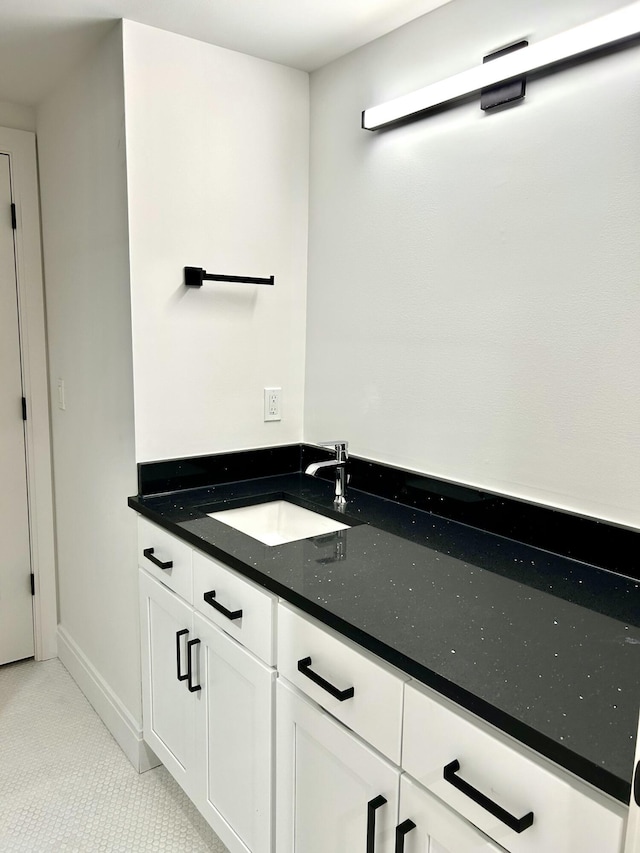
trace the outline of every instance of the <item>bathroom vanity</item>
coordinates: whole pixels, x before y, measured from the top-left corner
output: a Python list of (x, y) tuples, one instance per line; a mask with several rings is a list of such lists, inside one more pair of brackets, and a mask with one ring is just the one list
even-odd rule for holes
[[(202, 486), (182, 473), (163, 482), (141, 474), (141, 494), (128, 502), (139, 514), (139, 552), (143, 657), (144, 734), (146, 740), (233, 853), (324, 853), (336, 851), (372, 853), (499, 853), (637, 853), (637, 828), (628, 818), (639, 691), (638, 581), (353, 488), (343, 512), (333, 506), (333, 482), (314, 479), (297, 470), (280, 473), (267, 465), (257, 476)], [(338, 529), (271, 545), (226, 523), (220, 513), (273, 505), (277, 500), (333, 521)], [(237, 477), (231, 464), (219, 477)]]

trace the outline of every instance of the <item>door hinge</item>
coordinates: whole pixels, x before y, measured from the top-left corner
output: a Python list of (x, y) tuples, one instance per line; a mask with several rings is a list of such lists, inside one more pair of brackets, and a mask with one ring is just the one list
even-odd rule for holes
[(17, 220), (16, 207), (15, 203), (11, 203), (11, 218), (12, 228), (15, 230), (17, 227)]
[(35, 580), (34, 573), (30, 573), (30, 581), (31, 595), (35, 597)]
[(25, 397), (24, 396), (21, 398), (22, 402), (22, 417), (23, 421), (27, 421), (27, 402)]

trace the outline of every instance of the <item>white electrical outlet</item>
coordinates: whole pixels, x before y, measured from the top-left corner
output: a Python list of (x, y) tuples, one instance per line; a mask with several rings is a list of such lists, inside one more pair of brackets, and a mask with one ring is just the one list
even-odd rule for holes
[(281, 421), (281, 400), (282, 388), (264, 388), (264, 421)]

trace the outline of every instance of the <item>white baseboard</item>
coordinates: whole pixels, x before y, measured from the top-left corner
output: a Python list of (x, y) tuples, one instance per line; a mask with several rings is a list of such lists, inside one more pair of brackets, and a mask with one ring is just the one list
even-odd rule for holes
[(161, 764), (159, 760), (143, 740), (141, 725), (133, 717), (88, 659), (63, 626), (59, 625), (57, 631), (58, 656), (61, 661), (136, 770), (141, 773)]

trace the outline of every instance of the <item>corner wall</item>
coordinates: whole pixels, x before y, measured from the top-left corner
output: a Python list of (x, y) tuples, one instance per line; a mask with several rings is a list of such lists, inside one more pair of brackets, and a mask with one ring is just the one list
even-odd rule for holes
[(35, 131), (36, 127), (36, 112), (33, 107), (0, 100), (0, 127), (29, 131)]
[(640, 165), (637, 143), (640, 132), (640, 48), (635, 47), (528, 82), (524, 104), (484, 115), (477, 100), (385, 132), (369, 133), (360, 128), (360, 111), (478, 64), (485, 54), (526, 37), (533, 43), (626, 5), (612, 0), (522, 0), (456, 0), (312, 74), (310, 215), (305, 440), (348, 438), (354, 454), (510, 495), (639, 527), (640, 469), (636, 426), (640, 419), (637, 366), (640, 361)]
[[(49, 355), (59, 599), (59, 654), (134, 763), (140, 736), (141, 705), (135, 515), (127, 506), (127, 496), (137, 491), (134, 435), (121, 26), (117, 26), (85, 61), (40, 106), (37, 114)], [(66, 410), (58, 408), (58, 378), (65, 381)]]
[[(308, 74), (134, 22), (124, 21), (124, 49), (137, 459), (143, 461), (282, 444), (301, 440), (303, 399), (308, 197)], [(207, 283), (200, 289), (183, 286), (183, 267), (196, 266), (215, 273), (261, 277), (275, 276), (275, 286)], [(283, 388), (282, 421), (263, 422), (263, 387)]]

